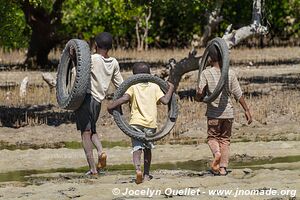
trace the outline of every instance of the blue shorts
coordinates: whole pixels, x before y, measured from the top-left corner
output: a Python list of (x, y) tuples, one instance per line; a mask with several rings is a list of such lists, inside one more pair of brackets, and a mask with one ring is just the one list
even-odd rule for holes
[[(134, 152), (138, 150), (147, 148), (148, 149), (152, 149), (154, 148), (154, 144), (151, 142), (143, 142), (133, 138), (131, 138), (132, 144), (132, 152)], [(152, 134), (156, 132), (156, 129), (154, 128), (148, 128), (143, 126), (137, 125), (131, 125), (131, 127), (142, 134)]]

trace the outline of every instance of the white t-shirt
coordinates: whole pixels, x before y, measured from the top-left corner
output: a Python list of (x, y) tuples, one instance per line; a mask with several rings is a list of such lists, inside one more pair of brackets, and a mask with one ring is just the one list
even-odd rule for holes
[(116, 59), (112, 57), (106, 58), (99, 54), (93, 54), (91, 57), (92, 64), (91, 65), (91, 84), (89, 87), (87, 92), (92, 94), (92, 95), (95, 99), (96, 100), (101, 103), (104, 98), (106, 96), (111, 80), (117, 89), (123, 81), (123, 79), (121, 75), (119, 65)]

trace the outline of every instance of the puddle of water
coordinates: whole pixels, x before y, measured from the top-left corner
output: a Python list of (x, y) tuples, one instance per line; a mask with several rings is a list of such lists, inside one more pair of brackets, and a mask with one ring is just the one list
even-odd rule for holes
[[(40, 149), (47, 149), (45, 148), (52, 149), (66, 148), (71, 149), (82, 149), (82, 145), (81, 142), (75, 141), (69, 141), (53, 143), (46, 144), (48, 143), (38, 145), (38, 144), (25, 143), (15, 144), (9, 144), (8, 142), (4, 141), (0, 141), (0, 150), (5, 150), (3, 149), (10, 150), (17, 150)], [(101, 141), (104, 148), (123, 147), (130, 147), (131, 145), (130, 141), (120, 140), (122, 141)], [(175, 145), (175, 144), (188, 145), (197, 145), (199, 142), (199, 140), (183, 140), (185, 141), (177, 140), (173, 140), (168, 142), (168, 144)], [(243, 139), (241, 140), (233, 141), (233, 143), (238, 142), (250, 142), (252, 141), (247, 139)], [(165, 142), (157, 142), (157, 144), (165, 144)], [(271, 140), (274, 141), (278, 141), (276, 140)]]
[[(103, 148), (111, 148), (119, 146), (120, 147), (130, 147), (130, 143), (131, 142), (127, 141), (121, 140), (123, 141), (101, 141)], [(81, 149), (82, 147), (82, 146), (81, 142), (73, 141), (71, 142), (64, 142), (65, 146), (65, 148), (74, 149)]]
[(22, 182), (27, 180), (28, 178), (28, 176), (36, 174), (55, 173), (63, 173), (74, 172), (83, 173), (83, 172), (88, 170), (88, 168), (86, 167), (82, 167), (80, 168), (63, 168), (44, 170), (25, 170), (15, 171), (4, 173), (0, 173), (0, 182), (16, 181), (20, 181)]
[[(25, 182), (29, 179), (28, 176), (36, 174), (59, 173), (68, 173), (73, 172), (83, 174), (88, 170), (88, 167), (81, 167), (79, 168), (63, 168), (44, 170), (27, 170), (15, 171), (4, 173), (0, 173), (0, 182), (17, 181)], [(270, 159), (258, 160), (243, 162), (236, 162), (232, 161), (230, 164), (230, 168), (236, 169), (245, 168), (258, 169), (262, 169), (266, 168), (262, 165), (268, 164), (283, 163), (287, 163), (300, 162), (300, 154), (295, 156), (279, 157)], [(201, 171), (205, 171), (209, 169), (208, 165), (209, 161), (207, 160), (199, 160), (195, 161), (189, 161), (173, 163), (167, 163), (155, 164), (151, 165), (151, 170), (186, 170)], [(109, 172), (121, 174), (126, 174), (133, 173), (134, 169), (133, 164), (122, 164), (120, 165), (111, 165), (107, 167)]]
[(269, 164), (284, 163), (288, 163), (299, 162), (300, 160), (300, 155), (296, 155), (294, 156), (278, 157), (267, 159), (256, 160), (249, 162), (241, 162), (237, 163), (233, 162), (231, 165), (232, 167), (237, 168), (242, 168), (250, 166), (261, 165)]
[[(83, 147), (82, 146), (81, 142), (74, 141), (68, 142), (62, 142), (46, 144), (39, 145), (35, 144), (24, 143), (22, 144), (9, 144), (9, 143), (4, 141), (0, 141), (0, 150), (5, 150), (3, 149), (10, 150), (18, 150), (39, 149), (43, 149), (47, 148), (54, 149), (62, 148), (75, 149), (80, 149)], [(130, 147), (130, 143), (129, 141), (125, 141), (121, 140), (123, 141), (101, 141), (104, 148), (111, 148), (119, 146), (120, 147)]]

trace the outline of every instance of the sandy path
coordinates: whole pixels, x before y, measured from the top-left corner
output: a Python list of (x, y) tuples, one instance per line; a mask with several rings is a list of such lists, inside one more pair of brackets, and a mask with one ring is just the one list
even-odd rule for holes
[[(9, 150), (1, 150), (0, 153), (1, 160), (0, 169), (0, 173), (18, 170), (28, 170), (37, 169), (39, 170), (55, 168), (75, 168), (87, 165), (84, 153), (82, 149), (68, 149), (62, 148), (60, 149), (18, 150), (11, 151)], [(271, 142), (256, 142), (234, 143), (231, 144), (231, 155), (233, 156), (236, 154), (240, 155), (245, 154), (249, 156), (262, 157), (272, 156), (277, 157), (281, 157), (295, 155), (300, 155), (300, 141), (273, 141)], [(157, 145), (155, 150), (153, 150), (153, 163), (162, 163), (206, 159), (211, 158), (210, 150), (206, 144), (200, 144), (198, 145)], [(109, 157), (108, 162), (109, 165), (120, 164), (126, 164), (131, 163), (130, 147), (115, 147), (110, 149), (105, 149)]]

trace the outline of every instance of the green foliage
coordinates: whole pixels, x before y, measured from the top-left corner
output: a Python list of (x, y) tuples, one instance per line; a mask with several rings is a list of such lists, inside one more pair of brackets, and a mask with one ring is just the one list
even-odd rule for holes
[(191, 39), (193, 34), (197, 34), (200, 35), (207, 21), (205, 15), (207, 10), (212, 10), (213, 1), (189, 0), (176, 1), (170, 0), (157, 0), (153, 5), (153, 18), (152, 16), (153, 24), (152, 35), (162, 47), (166, 47), (170, 45), (175, 46), (184, 46), (189, 45)]
[(265, 5), (267, 17), (271, 27), (271, 32), (274, 36), (279, 35), (285, 39), (287, 39), (291, 37), (299, 38), (300, 34), (300, 0), (286, 0), (282, 1), (274, 0), (268, 0)]
[(232, 29), (237, 29), (245, 25), (248, 25), (251, 21), (252, 16), (252, 12), (253, 0), (242, 0), (244, 1), (236, 0), (230, 0), (230, 3), (227, 3), (223, 4), (222, 11), (222, 15), (224, 19), (223, 23), (221, 25), (221, 30), (225, 30), (228, 25), (231, 24), (233, 25)]
[[(135, 26), (138, 19), (140, 19), (140, 27), (145, 27), (145, 23), (144, 18), (147, 14), (149, 6), (152, 10), (152, 14), (149, 23), (149, 31), (147, 41), (150, 45), (160, 47), (181, 47), (189, 45), (192, 38), (193, 34), (201, 35), (207, 22), (206, 13), (214, 10), (216, 3), (214, 0), (181, 0), (179, 1), (169, 0), (86, 0), (65, 0), (63, 7), (63, 12), (62, 25), (54, 29), (62, 38), (67, 39), (76, 37), (90, 40), (96, 36), (99, 32), (106, 31), (111, 32), (114, 36), (117, 45), (125, 47), (136, 47), (136, 35)], [(265, 4), (263, 13), (264, 17), (264, 25), (270, 24), (270, 29), (272, 36), (276, 36), (283, 39), (296, 38), (300, 38), (300, 0), (264, 0)], [(0, 46), (6, 48), (18, 48), (27, 47), (32, 30), (26, 24), (24, 14), (20, 7), (20, 3), (26, 0), (0, 0)], [(221, 15), (225, 18), (214, 35), (221, 35), (225, 29), (229, 24), (233, 24), (234, 29), (249, 24), (252, 16), (252, 0), (228, 0), (223, 3), (221, 10)], [(28, 2), (36, 8), (43, 8), (48, 14), (52, 11), (55, 0), (30, 0)]]
[(77, 0), (73, 1), (67, 1), (64, 5), (64, 12), (63, 23), (67, 31), (72, 34), (73, 37), (81, 37), (87, 40), (94, 37), (97, 34), (103, 31), (107, 31), (112, 33), (116, 38), (124, 37), (133, 30), (134, 26), (134, 22), (133, 17), (136, 14), (141, 12), (138, 7), (134, 7), (133, 4), (129, 3), (125, 0), (114, 0), (104, 1), (88, 0), (84, 1)]
[(5, 49), (9, 49), (22, 48), (27, 47), (29, 39), (30, 34), (30, 30), (25, 21), (23, 12), (19, 9), (18, 5), (10, 1), (4, 0), (0, 0), (0, 46)]

